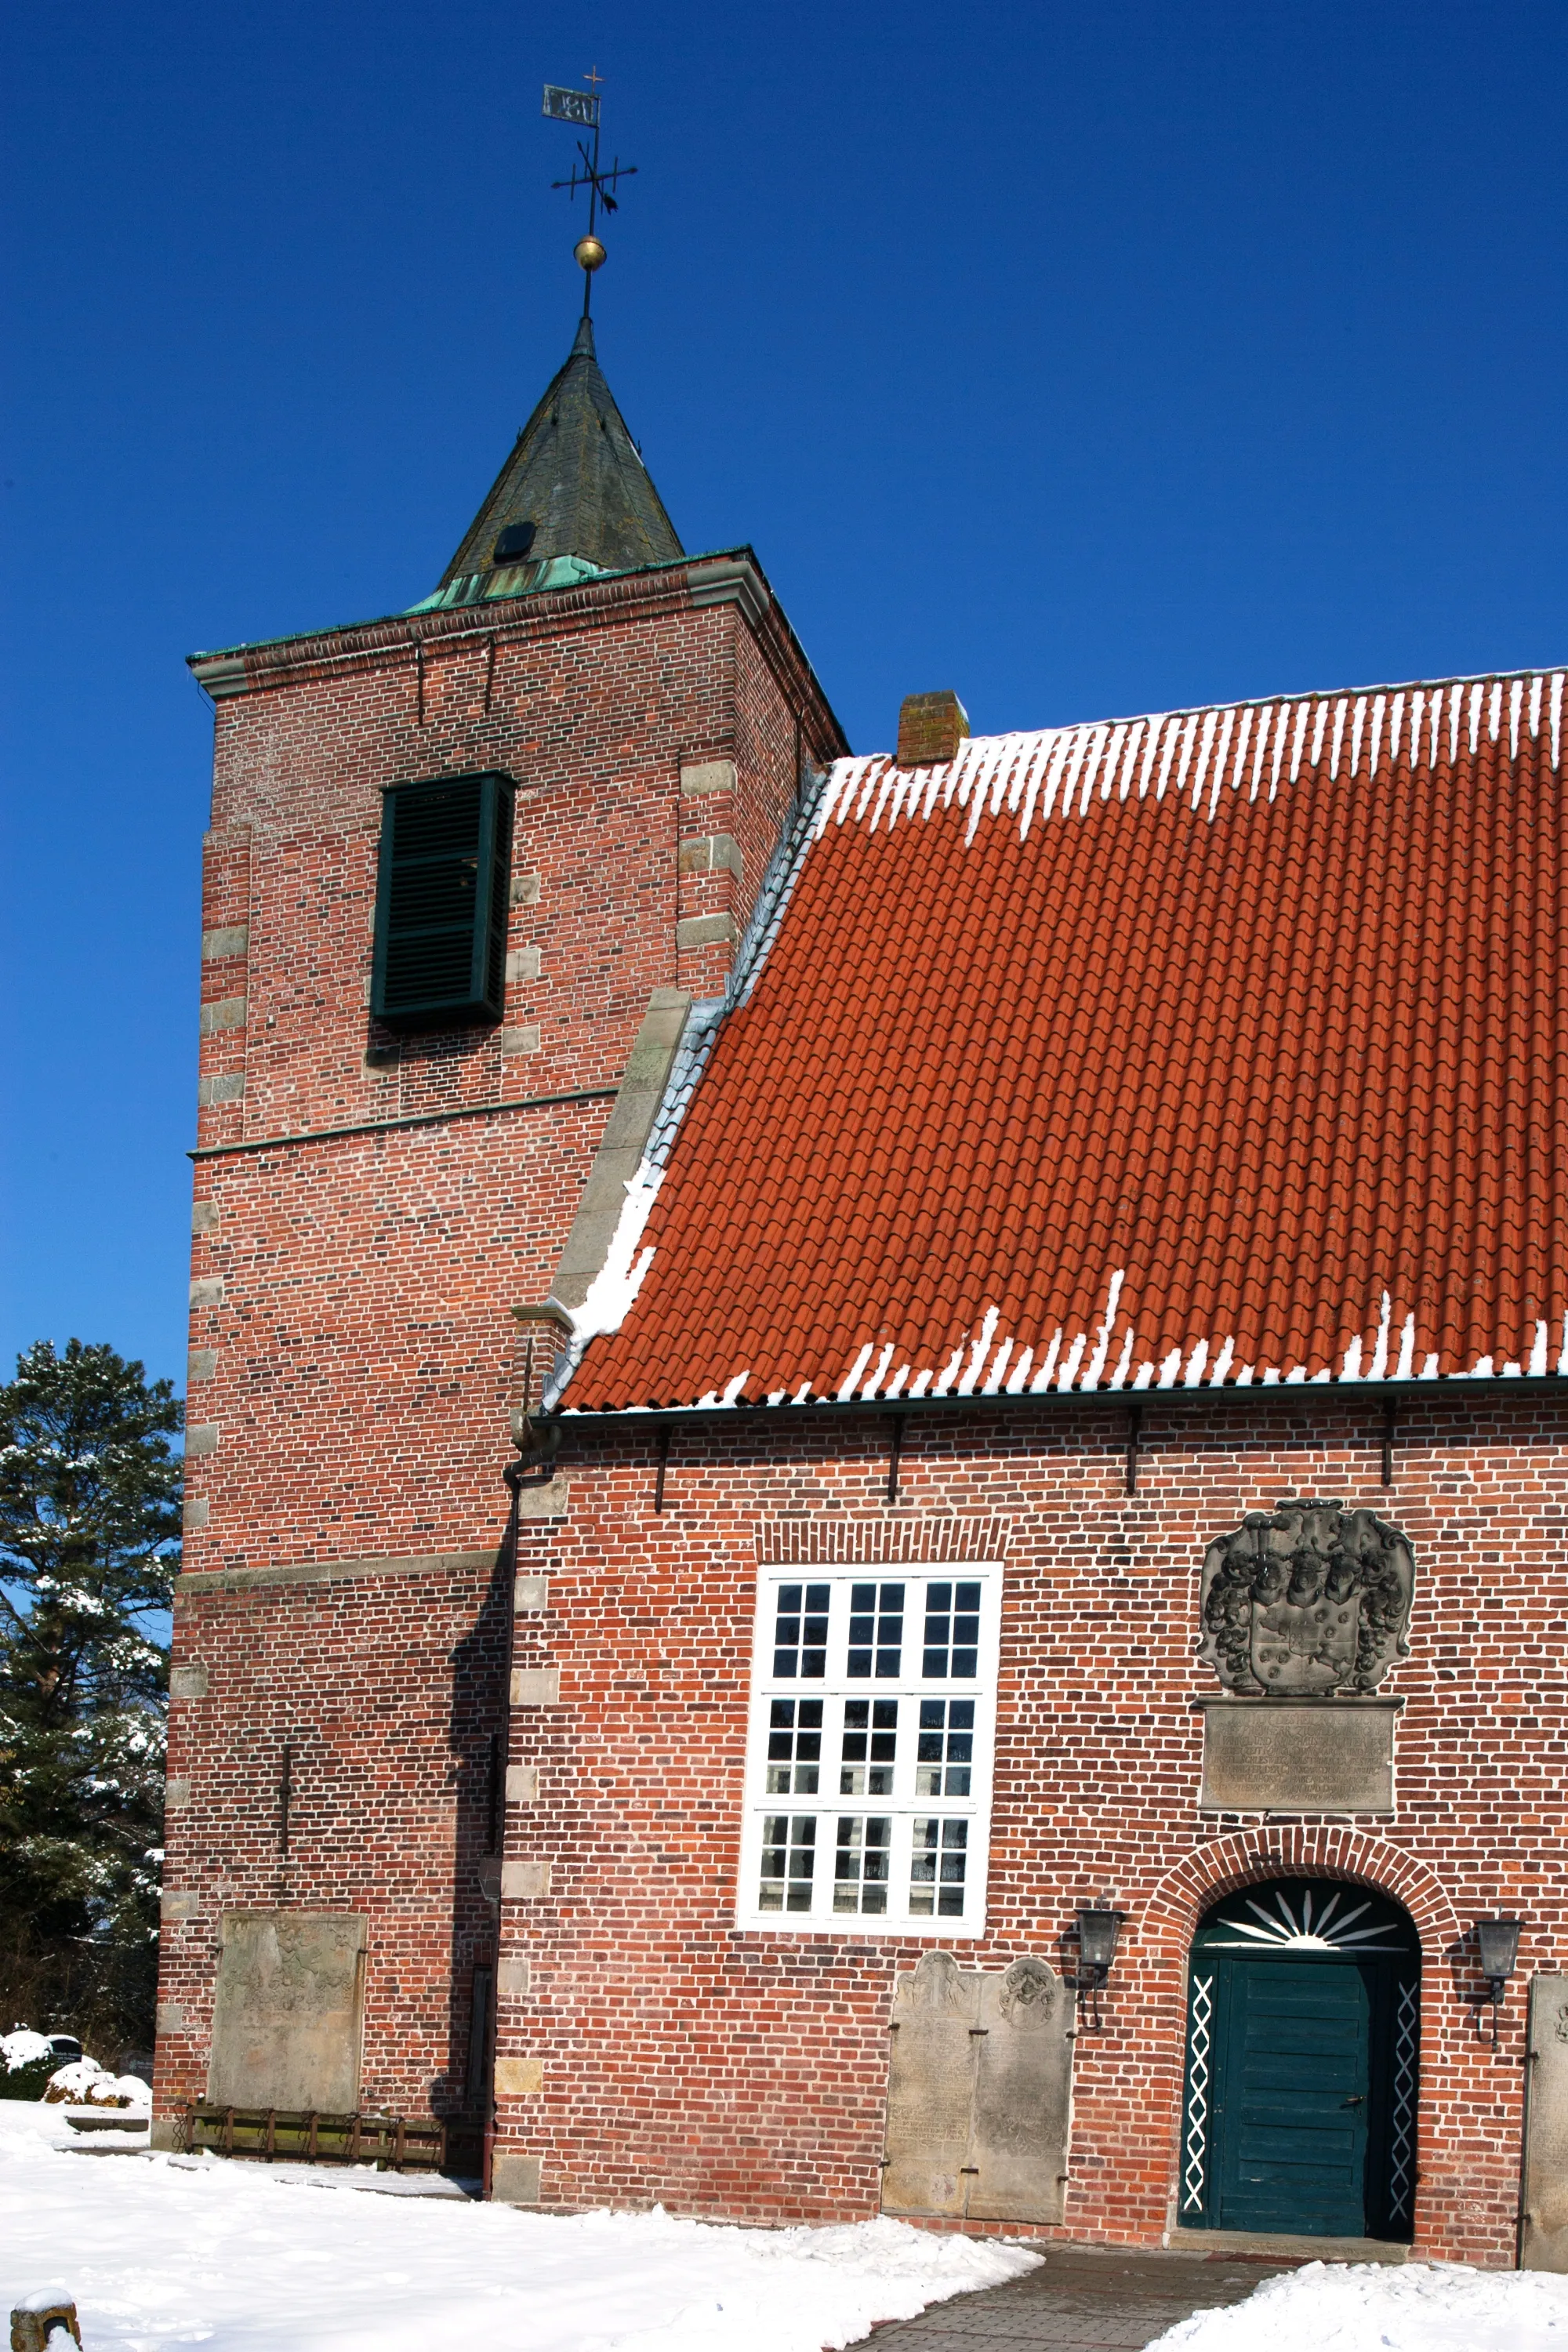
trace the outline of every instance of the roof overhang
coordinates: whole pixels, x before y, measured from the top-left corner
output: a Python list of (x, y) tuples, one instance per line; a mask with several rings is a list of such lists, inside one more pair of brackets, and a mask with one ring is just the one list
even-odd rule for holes
[(763, 1402), (588, 1411), (563, 1409), (550, 1416), (567, 1429), (629, 1431), (652, 1426), (764, 1423), (779, 1430), (869, 1418), (910, 1420), (955, 1414), (1014, 1417), (1030, 1411), (1070, 1409), (1106, 1412), (1154, 1404), (1189, 1410), (1293, 1408), (1310, 1402), (1384, 1410), (1400, 1404), (1479, 1402), (1519, 1395), (1568, 1397), (1568, 1376), (1553, 1374), (1372, 1381), (1300, 1381), (1224, 1388), (1178, 1387), (985, 1394), (769, 1404)]

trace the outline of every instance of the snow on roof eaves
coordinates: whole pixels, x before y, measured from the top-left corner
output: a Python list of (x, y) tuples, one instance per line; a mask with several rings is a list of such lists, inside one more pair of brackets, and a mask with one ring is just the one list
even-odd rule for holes
[(1234, 1340), (1199, 1339), (1188, 1351), (1172, 1350), (1159, 1362), (1139, 1358), (1133, 1324), (1118, 1328), (1117, 1302), (1123, 1278), (1120, 1271), (1110, 1278), (1104, 1319), (1090, 1332), (1065, 1333), (1059, 1327), (1044, 1350), (998, 1333), (998, 1310), (987, 1309), (978, 1331), (964, 1331), (940, 1368), (893, 1364), (894, 1348), (863, 1345), (836, 1388), (818, 1393), (806, 1382), (794, 1392), (777, 1389), (763, 1400), (745, 1398), (746, 1369), (687, 1407), (619, 1407), (626, 1413), (772, 1409), (946, 1403), (1059, 1396), (1108, 1396), (1206, 1390), (1229, 1392), (1310, 1386), (1408, 1388), (1425, 1383), (1568, 1379), (1568, 1315), (1553, 1350), (1549, 1323), (1538, 1320), (1529, 1363), (1483, 1357), (1467, 1370), (1442, 1375), (1436, 1352), (1419, 1350), (1417, 1318), (1411, 1313), (1394, 1336), (1390, 1295), (1384, 1291), (1373, 1354), (1363, 1367), (1361, 1337), (1354, 1337), (1336, 1364), (1310, 1376), (1303, 1366), (1236, 1365)]

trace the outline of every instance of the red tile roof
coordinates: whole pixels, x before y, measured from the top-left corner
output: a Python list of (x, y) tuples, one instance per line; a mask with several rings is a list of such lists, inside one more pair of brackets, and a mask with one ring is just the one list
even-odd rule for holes
[(1563, 803), (1562, 670), (1209, 709), (968, 742), (948, 767), (904, 773), (883, 756), (841, 761), (830, 776), (781, 925), (747, 998), (725, 1017), (662, 1174), (631, 1189), (622, 1260), (646, 1211), (625, 1319), (592, 1342), (563, 1399), (569, 1411), (973, 1393), (1551, 1373), (1568, 1371), (1568, 816)]

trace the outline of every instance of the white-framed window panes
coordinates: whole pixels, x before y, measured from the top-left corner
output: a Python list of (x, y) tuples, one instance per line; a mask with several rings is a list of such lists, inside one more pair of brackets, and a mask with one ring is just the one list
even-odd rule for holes
[(977, 1937), (984, 1932), (1001, 1567), (984, 1563), (953, 1570), (768, 1571), (760, 1580), (738, 1925), (755, 1928)]

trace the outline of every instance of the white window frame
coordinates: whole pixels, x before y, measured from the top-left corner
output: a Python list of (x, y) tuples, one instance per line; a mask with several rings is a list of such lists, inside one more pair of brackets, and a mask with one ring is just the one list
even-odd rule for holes
[[(984, 1934), (1003, 1570), (1000, 1562), (835, 1564), (763, 1567), (758, 1578), (740, 1877), (735, 1916), (741, 1929), (816, 1937), (974, 1939)], [(970, 1792), (963, 1799), (917, 1794), (919, 1702), (937, 1698), (974, 1701)], [(900, 1710), (892, 1794), (879, 1797), (839, 1794), (844, 1711), (847, 1701), (897, 1699)], [(977, 1671), (973, 1680), (921, 1675), (926, 1587), (963, 1582), (981, 1587)], [(910, 1910), (913, 1822), (936, 1817), (968, 1823), (963, 1914), (916, 1914)], [(852, 1587), (867, 1583), (905, 1586), (904, 1635), (900, 1675), (850, 1678), (847, 1669)], [(838, 1822), (887, 1818), (892, 1822), (888, 1909), (882, 1914), (834, 1910)], [(767, 1780), (773, 1701), (788, 1698), (823, 1701), (822, 1752), (817, 1793), (769, 1793)], [(789, 1585), (829, 1587), (826, 1672), (819, 1678), (775, 1678), (773, 1671), (779, 1589)], [(778, 1816), (816, 1818), (816, 1859), (809, 1911), (763, 1910), (761, 1906), (764, 1822)]]

